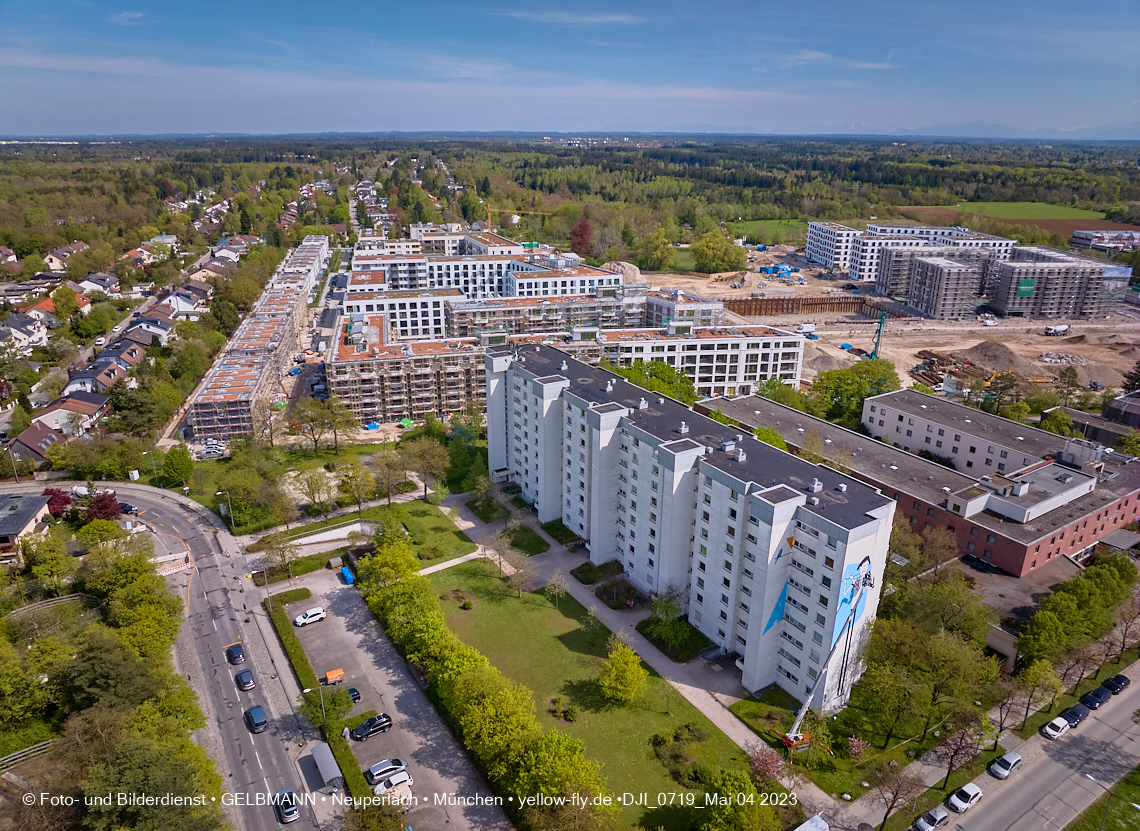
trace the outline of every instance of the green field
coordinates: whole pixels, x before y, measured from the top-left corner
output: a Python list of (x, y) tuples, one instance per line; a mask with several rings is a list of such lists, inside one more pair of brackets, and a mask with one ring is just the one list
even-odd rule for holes
[[(690, 745), (690, 752), (697, 763), (745, 771), (746, 755), (660, 677), (651, 673), (648, 690), (641, 698), (628, 705), (615, 705), (602, 697), (596, 682), (610, 632), (601, 627), (591, 633), (581, 626), (588, 615), (583, 607), (569, 596), (559, 599), (557, 606), (540, 591), (519, 597), (500, 580), (496, 566), (486, 561), (471, 561), (428, 577), (444, 599), (442, 605), (450, 627), (466, 642), (483, 653), (505, 676), (532, 689), (539, 722), (543, 728), (555, 727), (584, 742), (587, 757), (601, 764), (612, 793), (669, 793), (685, 790), (672, 779), (650, 745), (651, 736), (691, 722), (707, 734), (707, 740)], [(621, 814), (621, 825), (684, 831), (693, 827), (692, 811), (680, 808), (647, 808), (626, 807)], [(549, 703), (556, 695), (579, 709), (575, 722), (555, 721)], [(465, 598), (473, 603), (474, 609), (465, 612), (459, 607)]]
[(968, 213), (981, 213), (993, 219), (1022, 220), (1036, 219), (1040, 220), (1061, 219), (1103, 219), (1105, 213), (1074, 208), (1068, 206), (1031, 202), (1016, 202), (1004, 203), (982, 202), (980, 203), (961, 203), (953, 207)]
[[(1110, 799), (1104, 795), (1066, 827), (1070, 831), (1097, 831), (1101, 828), (1140, 830), (1140, 812), (1134, 807), (1134, 803), (1140, 803), (1140, 768), (1135, 768), (1127, 774), (1122, 781), (1112, 788), (1113, 798), (1106, 817), (1106, 803)], [(1089, 783), (1090, 788), (1095, 790), (1095, 786)]]

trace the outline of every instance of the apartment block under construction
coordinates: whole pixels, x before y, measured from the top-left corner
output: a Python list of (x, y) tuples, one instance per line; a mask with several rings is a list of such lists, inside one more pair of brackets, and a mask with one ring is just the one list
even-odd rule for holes
[(336, 338), (326, 355), (326, 375), (330, 393), (345, 402), (361, 423), (397, 421), (405, 417), (422, 421), (429, 412), (440, 419), (461, 413), (471, 404), (481, 405), (485, 398), (485, 372), (484, 351), (475, 339), (465, 338), (420, 342), (393, 342), (389, 340), (389, 326), (384, 314), (343, 316), (338, 320)]
[(1106, 315), (1113, 300), (1105, 281), (1107, 264), (1103, 261), (1035, 246), (1015, 247), (1012, 260), (999, 264), (993, 297), (991, 303), (1002, 316), (1044, 319), (1066, 319)]

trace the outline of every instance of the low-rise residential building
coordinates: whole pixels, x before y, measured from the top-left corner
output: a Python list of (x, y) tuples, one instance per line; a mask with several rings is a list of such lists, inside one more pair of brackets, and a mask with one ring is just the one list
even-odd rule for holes
[(46, 452), (50, 447), (67, 443), (67, 437), (63, 434), (42, 423), (34, 422), (15, 438), (9, 441), (7, 449), (12, 453), (16, 462), (30, 460), (33, 464), (38, 465), (46, 460)]
[(19, 551), (19, 542), (28, 535), (39, 532), (44, 519), (48, 513), (48, 504), (50, 497), (37, 494), (7, 494), (0, 497), (0, 564), (23, 566)]
[(857, 657), (877, 608), (895, 503), (857, 479), (784, 453), (668, 399), (634, 386), (611, 372), (579, 362), (564, 352), (540, 344), (492, 346), (486, 355), (488, 450), (493, 478), (517, 484), (542, 521), (559, 520), (585, 540), (591, 563), (620, 562), (629, 581), (647, 595), (680, 589), (689, 622), (727, 653), (736, 653), (746, 690), (778, 685), (799, 701), (813, 693), (815, 705), (828, 712), (844, 705), (862, 669)]
[(48, 342), (48, 330), (43, 321), (29, 314), (17, 313), (10, 316), (0, 324), (0, 341), (10, 341), (15, 349), (22, 354), (30, 354), (31, 350), (39, 346), (46, 346)]
[(97, 357), (94, 361), (80, 371), (69, 371), (67, 383), (62, 391), (64, 395), (80, 392), (99, 394), (107, 391), (117, 382), (127, 377), (129, 370), (120, 361), (107, 357)]
[(43, 424), (61, 434), (70, 437), (76, 437), (84, 434), (97, 425), (100, 419), (108, 411), (109, 397), (81, 391), (75, 391), (68, 395), (51, 402), (31, 416), (31, 422)]
[[(808, 447), (897, 501), (899, 510), (915, 531), (924, 533), (941, 528), (953, 531), (961, 552), (1015, 576), (1024, 576), (1061, 556), (1083, 561), (1105, 535), (1140, 517), (1140, 462), (1091, 442), (1066, 438), (917, 392), (900, 391), (866, 399), (863, 422), (874, 439), (759, 397), (701, 401), (697, 409), (718, 409), (750, 431), (761, 426), (775, 428), (793, 450)], [(915, 455), (922, 449), (954, 460), (954, 468)]]

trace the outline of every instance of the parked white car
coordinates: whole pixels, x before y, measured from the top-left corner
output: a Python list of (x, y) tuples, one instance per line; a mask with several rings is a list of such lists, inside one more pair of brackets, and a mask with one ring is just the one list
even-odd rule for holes
[(302, 613), (294, 620), (294, 624), (299, 627), (325, 619), (326, 613), (322, 607), (316, 607)]

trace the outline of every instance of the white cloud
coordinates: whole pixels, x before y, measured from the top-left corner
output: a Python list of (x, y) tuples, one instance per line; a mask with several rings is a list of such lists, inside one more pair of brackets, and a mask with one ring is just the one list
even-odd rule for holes
[(543, 23), (549, 23), (563, 25), (589, 25), (606, 24), (633, 25), (647, 22), (647, 18), (627, 14), (613, 13), (592, 13), (577, 14), (566, 12), (549, 11), (551, 12), (507, 12), (508, 15), (522, 20)]
[(136, 25), (141, 25), (145, 16), (142, 12), (126, 11), (120, 13), (108, 16), (105, 20), (110, 23), (127, 26)]
[(812, 62), (825, 62), (848, 68), (877, 70), (899, 68), (896, 64), (852, 60), (838, 57), (828, 53), (812, 50), (802, 50), (789, 56), (785, 66), (794, 66)]

